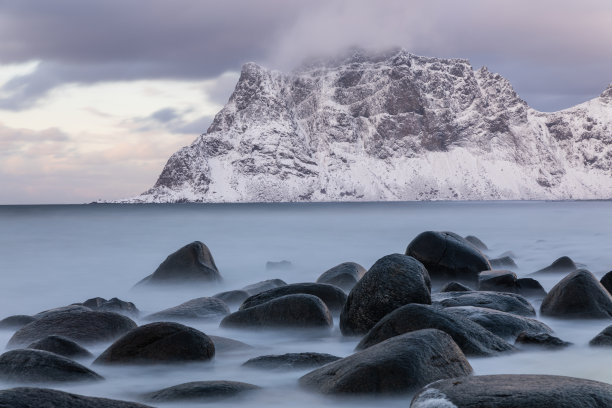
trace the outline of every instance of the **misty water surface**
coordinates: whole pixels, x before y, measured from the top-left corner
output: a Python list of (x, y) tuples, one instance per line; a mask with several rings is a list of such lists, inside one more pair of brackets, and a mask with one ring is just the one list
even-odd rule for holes
[[(190, 299), (244, 286), (264, 279), (280, 278), (289, 283), (313, 281), (324, 271), (344, 261), (356, 261), (368, 269), (378, 258), (391, 253), (403, 253), (409, 241), (424, 230), (449, 230), (464, 235), (475, 234), (489, 246), (488, 256), (494, 257), (506, 251), (512, 251), (520, 268), (518, 274), (525, 274), (546, 266), (561, 255), (567, 255), (599, 276), (612, 269), (612, 202), (449, 202), (329, 204), (158, 205), (0, 206), (0, 318), (15, 314), (31, 314), (98, 296), (132, 301), (145, 314), (178, 304)], [(52, 387), (83, 394), (135, 400), (138, 394), (189, 381), (206, 380), (235, 380), (253, 383), (266, 389), (243, 399), (209, 404), (213, 406), (230, 406), (238, 403), (242, 406), (370, 406), (370, 399), (334, 399), (299, 390), (296, 380), (308, 370), (286, 372), (245, 369), (240, 366), (245, 360), (259, 355), (289, 352), (314, 351), (348, 356), (359, 339), (341, 337), (335, 317), (335, 327), (329, 334), (256, 332), (219, 329), (217, 323), (190, 324), (206, 333), (231, 337), (255, 346), (252, 350), (217, 355), (211, 363), (176, 366), (148, 367), (93, 367), (108, 380), (100, 383)], [(567, 375), (612, 382), (612, 355), (607, 351), (587, 348), (587, 342), (611, 321), (566, 321), (543, 319), (563, 339), (576, 344), (563, 351), (531, 351), (493, 358), (469, 358), (477, 374), (504, 373), (543, 373)], [(173, 251), (194, 240), (201, 240), (210, 248), (224, 280), (223, 284), (176, 290), (130, 290), (135, 283), (150, 273)], [(266, 261), (290, 260), (294, 266), (289, 270), (265, 271)], [(410, 396), (375, 400), (389, 406), (407, 406)], [(0, 344), (5, 345), (13, 332), (0, 330)], [(557, 279), (541, 281), (547, 290)], [(89, 348), (96, 355), (107, 345)], [(157, 405), (172, 407), (182, 404)]]

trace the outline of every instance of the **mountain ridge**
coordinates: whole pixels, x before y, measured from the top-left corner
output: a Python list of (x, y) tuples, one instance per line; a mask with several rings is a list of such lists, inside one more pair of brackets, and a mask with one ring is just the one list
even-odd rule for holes
[(519, 97), (508, 80), (484, 67), (474, 71), (468, 60), (416, 56), (403, 50), (373, 54), (358, 52), (343, 58), (315, 61), (288, 73), (268, 70), (253, 63), (244, 64), (235, 89), (226, 105), (216, 116), (206, 132), (171, 156), (154, 186), (141, 195), (119, 202), (267, 202), (290, 201), (398, 201), (427, 200), (606, 199), (612, 197), (612, 84), (597, 98), (558, 112), (538, 112)]

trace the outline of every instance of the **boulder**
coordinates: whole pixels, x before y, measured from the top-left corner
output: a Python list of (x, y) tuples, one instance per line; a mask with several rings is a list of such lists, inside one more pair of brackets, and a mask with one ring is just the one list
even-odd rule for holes
[(69, 305), (67, 306), (59, 307), (43, 311), (36, 314), (32, 317), (36, 320), (52, 316), (56, 314), (74, 313), (81, 312), (89, 312), (93, 310), (88, 307), (81, 305)]
[(541, 298), (545, 297), (547, 293), (540, 283), (536, 280), (532, 278), (517, 278), (518, 294), (526, 297), (537, 298)]
[(213, 295), (213, 297), (221, 300), (229, 306), (236, 306), (242, 304), (244, 300), (245, 300), (250, 296), (248, 292), (244, 290), (230, 290)]
[(472, 291), (470, 292), (451, 292), (439, 293), (432, 295), (432, 304), (436, 304), (443, 307), (472, 306), (487, 308), (512, 313), (523, 316), (535, 316), (535, 310), (531, 304), (523, 297), (517, 294), (485, 291)]
[(454, 307), (445, 308), (444, 311), (458, 316), (462, 316), (471, 320), (498, 336), (506, 340), (515, 340), (518, 335), (522, 332), (535, 333), (553, 333), (552, 329), (545, 324), (537, 320), (531, 318), (487, 308), (468, 306)]
[(477, 283), (479, 272), (491, 269), (491, 265), (485, 256), (471, 243), (458, 235), (451, 232), (442, 232), (428, 231), (420, 234), (409, 244), (406, 250), (406, 255), (412, 256), (423, 264), (429, 273), (433, 281), (445, 282), (453, 280), (469, 284)]
[(340, 329), (344, 335), (359, 335), (367, 333), (375, 324), (387, 314), (399, 307), (409, 303), (431, 304), (431, 284), (428, 272), (420, 262), (409, 256), (398, 254), (392, 254), (379, 259), (353, 288), (349, 294), (340, 316)]
[(427, 329), (396, 336), (350, 356), (328, 364), (309, 373), (300, 378), (299, 382), (302, 386), (326, 394), (388, 394), (407, 393), (432, 382), (442, 379), (468, 375), (472, 373), (472, 368), (459, 348), (448, 334), (435, 329)]
[(484, 271), (479, 274), (478, 289), (480, 291), (494, 291), (512, 293), (518, 293), (519, 291), (517, 280), (517, 275), (513, 272), (505, 270), (491, 270), (489, 271)]
[(540, 309), (542, 315), (549, 316), (567, 318), (612, 318), (612, 298), (609, 292), (603, 287), (592, 273), (584, 269), (579, 269), (569, 274), (554, 286), (543, 300)]
[(518, 266), (512, 258), (508, 256), (504, 256), (504, 257), (489, 259), (490, 264), (493, 269), (506, 269), (504, 268), (513, 269), (518, 269)]
[(82, 305), (96, 311), (107, 311), (114, 312), (127, 315), (129, 316), (138, 317), (139, 311), (135, 304), (131, 302), (124, 301), (115, 297), (108, 300), (100, 297), (96, 297), (87, 300), (80, 305)]
[(530, 274), (531, 275), (538, 275), (559, 274), (571, 272), (578, 269), (576, 265), (572, 259), (566, 256), (562, 256), (554, 261), (551, 265), (548, 266)]
[(117, 340), (109, 347), (95, 360), (93, 364), (150, 364), (209, 361), (215, 354), (215, 347), (212, 340), (205, 334), (193, 328), (176, 323), (168, 322), (157, 322), (135, 328)]
[(208, 337), (213, 341), (215, 348), (215, 353), (230, 352), (235, 351), (252, 349), (253, 347), (243, 342), (229, 338), (224, 337), (220, 336), (209, 335)]
[(555, 349), (564, 348), (568, 346), (572, 345), (572, 343), (564, 341), (559, 338), (552, 335), (548, 333), (533, 333), (522, 332), (518, 336), (514, 344), (518, 344), (526, 346), (534, 346), (547, 348), (551, 349)]
[(612, 385), (595, 381), (577, 378), (547, 375), (518, 374), (520, 375), (497, 375), (475, 376), (441, 380), (428, 385), (416, 393), (412, 401), (410, 408), (455, 407), (461, 408), (474, 407), (501, 408), (533, 407), (544, 408), (603, 408), (612, 406)]
[(203, 243), (199, 241), (195, 241), (179, 249), (167, 257), (152, 274), (140, 281), (137, 285), (146, 284), (190, 284), (197, 283), (218, 282), (222, 280), (211, 253), (207, 246)]
[(295, 294), (280, 297), (247, 309), (240, 310), (225, 317), (221, 322), (221, 327), (232, 328), (329, 328), (333, 325), (331, 313), (323, 301), (316, 296), (304, 294)]
[(126, 316), (111, 312), (83, 311), (72, 311), (68, 310), (51, 314), (36, 320), (18, 330), (11, 338), (8, 343), (8, 347), (17, 347), (27, 345), (50, 335), (62, 336), (81, 344), (89, 344), (112, 341), (137, 326), (135, 322)]
[(346, 302), (347, 296), (340, 288), (329, 284), (315, 283), (295, 283), (271, 289), (249, 297), (242, 304), (238, 310), (242, 310), (259, 305), (283, 296), (295, 294), (307, 294), (316, 296), (324, 302), (332, 313), (339, 313)]
[(145, 317), (144, 320), (153, 321), (199, 320), (200, 321), (218, 321), (231, 312), (225, 302), (215, 297), (202, 297), (193, 299), (176, 306), (154, 313)]
[(594, 346), (601, 346), (612, 347), (612, 324), (603, 330), (594, 337), (589, 343), (589, 345)]
[(197, 381), (177, 385), (146, 394), (142, 397), (146, 400), (153, 402), (165, 402), (182, 401), (199, 402), (197, 401), (208, 402), (234, 397), (240, 394), (260, 389), (260, 387), (247, 383), (232, 381)]
[(478, 249), (482, 251), (484, 251), (488, 250), (488, 248), (486, 244), (481, 240), (477, 237), (472, 235), (467, 235), (464, 239), (470, 243)]
[(6, 352), (0, 356), (0, 380), (11, 382), (32, 383), (65, 382), (76, 381), (91, 381), (102, 380), (103, 378), (91, 370), (67, 358), (47, 351), (28, 349), (19, 349)]
[(92, 357), (92, 354), (87, 350), (75, 342), (65, 337), (55, 335), (51, 335), (32, 343), (26, 348), (30, 349), (41, 350), (51, 352), (65, 357), (74, 358), (83, 358)]
[(611, 294), (612, 294), (612, 270), (604, 275), (600, 281), (600, 282), (605, 289)]
[(284, 370), (293, 369), (302, 369), (313, 368), (321, 366), (340, 359), (339, 357), (323, 353), (304, 352), (300, 353), (288, 353), (281, 355), (265, 355), (250, 359), (243, 364), (243, 366), (247, 367), (263, 369), (280, 369)]
[(19, 387), (10, 389), (0, 390), (0, 407), (5, 408), (153, 408), (146, 405), (131, 402), (84, 396), (56, 390), (40, 388)]
[(357, 349), (365, 349), (392, 337), (399, 335), (424, 329), (438, 329), (450, 335), (465, 355), (488, 356), (514, 350), (514, 347), (501, 338), (495, 335), (478, 324), (464, 317), (448, 313), (429, 305), (409, 304), (397, 309), (387, 315), (374, 326), (357, 345)]
[(363, 276), (366, 272), (366, 269), (362, 266), (354, 262), (344, 262), (326, 271), (318, 277), (316, 283), (324, 283), (334, 285), (344, 290), (349, 291)]
[(33, 317), (28, 315), (12, 315), (14, 316), (9, 316), (1, 320), (0, 321), (0, 329), (10, 329), (14, 330), (19, 329), (37, 319)]
[(251, 284), (246, 286), (241, 289), (247, 292), (251, 296), (274, 288), (284, 286), (288, 284), (280, 279), (270, 279)]
[(472, 291), (472, 289), (465, 285), (458, 282), (452, 281), (447, 283), (440, 289), (440, 292), (453, 292), (468, 291)]

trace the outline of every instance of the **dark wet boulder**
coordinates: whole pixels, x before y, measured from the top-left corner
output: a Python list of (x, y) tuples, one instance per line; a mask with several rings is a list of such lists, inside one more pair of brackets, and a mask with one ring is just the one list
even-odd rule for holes
[(215, 348), (215, 354), (219, 353), (236, 351), (252, 349), (253, 347), (243, 342), (233, 339), (220, 336), (209, 335), (208, 337), (213, 341)]
[(387, 315), (376, 324), (364, 337), (357, 346), (357, 349), (365, 349), (395, 336), (424, 329), (437, 329), (449, 334), (461, 349), (465, 355), (488, 356), (514, 350), (514, 347), (501, 338), (495, 335), (478, 324), (466, 318), (448, 313), (429, 305), (409, 304), (397, 309)]
[(14, 330), (19, 329), (37, 319), (33, 317), (28, 315), (12, 315), (14, 316), (9, 316), (1, 320), (0, 321), (0, 329), (12, 329)]
[(52, 316), (58, 314), (72, 313), (83, 312), (89, 312), (93, 310), (88, 307), (81, 305), (69, 305), (67, 306), (59, 307), (43, 311), (36, 314), (32, 317), (36, 320)]
[(469, 306), (488, 308), (498, 310), (523, 316), (535, 316), (535, 310), (529, 301), (522, 296), (516, 294), (486, 291), (474, 291), (470, 292), (451, 292), (439, 293), (432, 295), (432, 303), (444, 307)]
[(601, 346), (612, 347), (612, 324), (603, 330), (599, 333), (591, 340), (590, 339), (589, 345), (594, 346)]
[(566, 318), (612, 318), (612, 298), (610, 294), (599, 282), (592, 273), (584, 269), (580, 269), (570, 273), (554, 286), (547, 295), (542, 302), (540, 310), (542, 315)]
[(354, 262), (344, 262), (326, 271), (318, 277), (316, 283), (324, 283), (334, 285), (348, 291), (361, 279), (366, 272), (366, 269), (362, 266)]
[(600, 282), (605, 289), (611, 294), (612, 294), (612, 270), (604, 275), (600, 281)]
[(480, 272), (491, 269), (491, 265), (485, 256), (472, 244), (460, 236), (451, 232), (444, 232), (428, 231), (420, 234), (409, 244), (406, 250), (406, 255), (412, 256), (423, 264), (429, 273), (432, 280), (441, 282), (454, 281), (470, 284), (476, 283)]
[(92, 357), (91, 353), (77, 343), (65, 337), (55, 335), (51, 335), (32, 343), (26, 348), (30, 349), (41, 350), (51, 352), (69, 358), (83, 358)]
[(91, 370), (78, 363), (67, 358), (47, 351), (28, 349), (18, 349), (6, 352), (0, 356), (0, 379), (9, 382), (34, 383), (60, 382), (81, 381), (91, 381), (102, 380), (103, 378)]
[(459, 348), (448, 334), (434, 329), (426, 329), (393, 337), (378, 344), (347, 357), (328, 364), (309, 373), (300, 378), (299, 382), (303, 387), (315, 390), (325, 394), (390, 394), (407, 393), (432, 382), (442, 379), (468, 375), (472, 373), (472, 368)]
[(474, 291), (471, 288), (463, 284), (462, 284), (458, 282), (453, 281), (446, 283), (440, 290), (440, 292), (451, 292), (470, 291)]
[(146, 405), (132, 402), (85, 396), (50, 389), (38, 388), (21, 387), (9, 389), (0, 390), (0, 407), (5, 408), (153, 408)]
[(517, 280), (517, 275), (513, 272), (505, 270), (491, 270), (479, 273), (478, 288), (479, 291), (493, 291), (513, 293), (518, 293), (519, 290)]
[(572, 343), (564, 341), (559, 338), (552, 335), (548, 333), (535, 333), (521, 332), (517, 337), (515, 344), (525, 346), (532, 346), (546, 348), (551, 349), (555, 349), (564, 348), (572, 345)]
[(244, 290), (230, 290), (213, 295), (213, 297), (221, 300), (229, 306), (236, 306), (241, 304), (250, 296), (248, 292)]
[(340, 329), (344, 335), (358, 335), (367, 333), (379, 320), (392, 311), (401, 306), (411, 303), (431, 304), (431, 284), (428, 272), (420, 262), (409, 256), (398, 254), (392, 254), (379, 259), (353, 288), (349, 294), (340, 316)]
[(488, 248), (486, 244), (481, 240), (477, 237), (472, 235), (467, 235), (464, 239), (469, 242), (473, 245), (478, 249), (482, 251), (483, 250), (488, 250)]
[(518, 374), (520, 375), (496, 375), (476, 376), (448, 379), (430, 384), (417, 392), (412, 401), (410, 408), (452, 407), (461, 408), (483, 407), (490, 408), (516, 408), (520, 407), (555, 408), (606, 408), (612, 406), (612, 385), (595, 381), (577, 378), (547, 375)]
[(176, 323), (168, 322), (157, 322), (135, 328), (117, 340), (109, 347), (95, 360), (93, 364), (151, 364), (207, 361), (213, 358), (215, 354), (215, 347), (212, 340), (205, 334), (193, 328)]
[(559, 274), (571, 272), (578, 269), (576, 265), (572, 259), (566, 256), (563, 256), (554, 261), (551, 265), (548, 266), (530, 274), (531, 275), (536, 275)]
[(181, 248), (167, 257), (152, 274), (140, 281), (137, 285), (146, 284), (187, 284), (213, 282), (218, 282), (222, 280), (221, 276), (210, 251), (206, 245), (199, 241), (195, 241)]
[(261, 329), (270, 328), (328, 328), (332, 326), (333, 322), (331, 314), (324, 302), (319, 298), (315, 296), (306, 294), (296, 294), (279, 297), (253, 307), (237, 311), (225, 317), (221, 322), (221, 327), (232, 328), (257, 328)]
[(135, 304), (131, 302), (121, 300), (115, 297), (107, 300), (107, 299), (100, 297), (96, 297), (87, 300), (81, 304), (81, 305), (89, 308), (96, 311), (107, 311), (114, 312), (127, 315), (129, 316), (138, 317), (139, 311)]
[(186, 383), (166, 388), (153, 392), (144, 395), (143, 398), (148, 401), (155, 402), (174, 402), (172, 401), (208, 402), (220, 400), (238, 396), (247, 392), (251, 392), (260, 389), (258, 386), (242, 382), (219, 380), (221, 381), (199, 381)]
[(220, 299), (212, 297), (202, 297), (193, 299), (176, 306), (148, 315), (143, 319), (150, 321), (180, 321), (185, 320), (218, 321), (231, 312), (225, 302)]
[(300, 353), (288, 353), (280, 355), (266, 355), (253, 358), (243, 363), (243, 366), (252, 368), (265, 369), (279, 369), (283, 370), (315, 368), (332, 362), (341, 359), (339, 357), (324, 353), (304, 352)]
[(445, 312), (450, 313), (467, 318), (480, 325), (491, 332), (506, 340), (515, 340), (518, 335), (522, 332), (535, 333), (553, 333), (552, 329), (544, 323), (532, 318), (521, 316), (514, 314), (487, 308), (468, 306), (462, 306), (460, 307), (454, 307), (444, 308)]
[(541, 284), (536, 280), (532, 278), (517, 278), (518, 293), (523, 296), (528, 297), (537, 298), (541, 298), (545, 297), (547, 293)]
[(518, 269), (518, 266), (512, 258), (508, 256), (507, 256), (502, 257), (489, 259), (490, 264), (493, 269)]
[(242, 310), (259, 305), (280, 297), (295, 294), (307, 294), (316, 296), (324, 302), (332, 313), (339, 313), (346, 302), (347, 296), (340, 288), (329, 284), (315, 283), (295, 283), (271, 289), (249, 297), (242, 304), (238, 310)]
[(293, 266), (291, 262), (286, 260), (283, 260), (279, 261), (267, 261), (265, 267), (266, 271), (281, 270), (288, 270), (292, 268)]
[(8, 343), (9, 347), (25, 346), (50, 335), (57, 335), (62, 336), (81, 344), (88, 344), (112, 341), (137, 326), (135, 322), (123, 315), (112, 312), (82, 311), (62, 311), (36, 320), (18, 330), (11, 338)]
[(251, 284), (246, 286), (241, 289), (246, 292), (251, 296), (275, 288), (287, 285), (287, 283), (280, 279), (270, 279)]

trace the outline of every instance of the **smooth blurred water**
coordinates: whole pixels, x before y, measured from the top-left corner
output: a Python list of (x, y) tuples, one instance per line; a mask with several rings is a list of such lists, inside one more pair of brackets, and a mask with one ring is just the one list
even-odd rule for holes
[[(520, 268), (519, 274), (525, 274), (546, 266), (561, 255), (567, 255), (599, 276), (612, 269), (612, 202), (595, 201), (591, 202), (422, 202), (408, 203), (181, 205), (0, 206), (0, 318), (15, 314), (33, 314), (43, 310), (85, 300), (95, 296), (116, 297), (134, 302), (143, 313), (157, 311), (197, 297), (237, 288), (265, 279), (280, 278), (290, 283), (313, 281), (324, 271), (344, 261), (356, 261), (368, 269), (379, 257), (396, 252), (403, 253), (409, 242), (419, 233), (426, 230), (449, 230), (462, 235), (475, 234), (489, 246), (488, 256), (494, 257), (506, 251), (512, 251)], [(221, 330), (216, 323), (198, 323), (193, 326), (207, 333), (231, 337), (256, 346), (253, 350), (219, 355), (211, 363), (172, 367), (94, 368), (108, 379), (103, 383), (54, 387), (85, 394), (135, 400), (138, 394), (188, 381), (205, 380), (240, 380), (263, 386), (264, 390), (245, 399), (212, 404), (226, 406), (238, 403), (243, 406), (367, 406), (373, 404), (371, 399), (332, 399), (299, 390), (296, 379), (307, 371), (273, 372), (244, 369), (240, 365), (250, 357), (287, 352), (316, 351), (345, 356), (352, 353), (357, 340), (342, 338), (336, 326), (329, 336), (310, 337), (298, 334)], [(588, 340), (611, 322), (605, 321), (568, 322), (543, 319), (565, 340), (576, 343), (565, 351), (533, 351), (486, 359), (469, 359), (477, 374), (496, 373), (549, 373), (575, 376), (612, 382), (612, 353), (587, 347)], [(210, 248), (224, 280), (223, 284), (179, 290), (131, 291), (132, 286), (155, 269), (170, 253), (193, 240), (201, 240)], [(265, 271), (266, 261), (290, 260), (294, 266), (289, 270)], [(406, 406), (410, 396), (375, 400), (388, 406)], [(0, 330), (0, 344), (5, 344), (13, 332)], [(548, 290), (560, 278), (552, 277), (541, 282)], [(102, 351), (106, 345), (92, 349), (94, 354)]]

